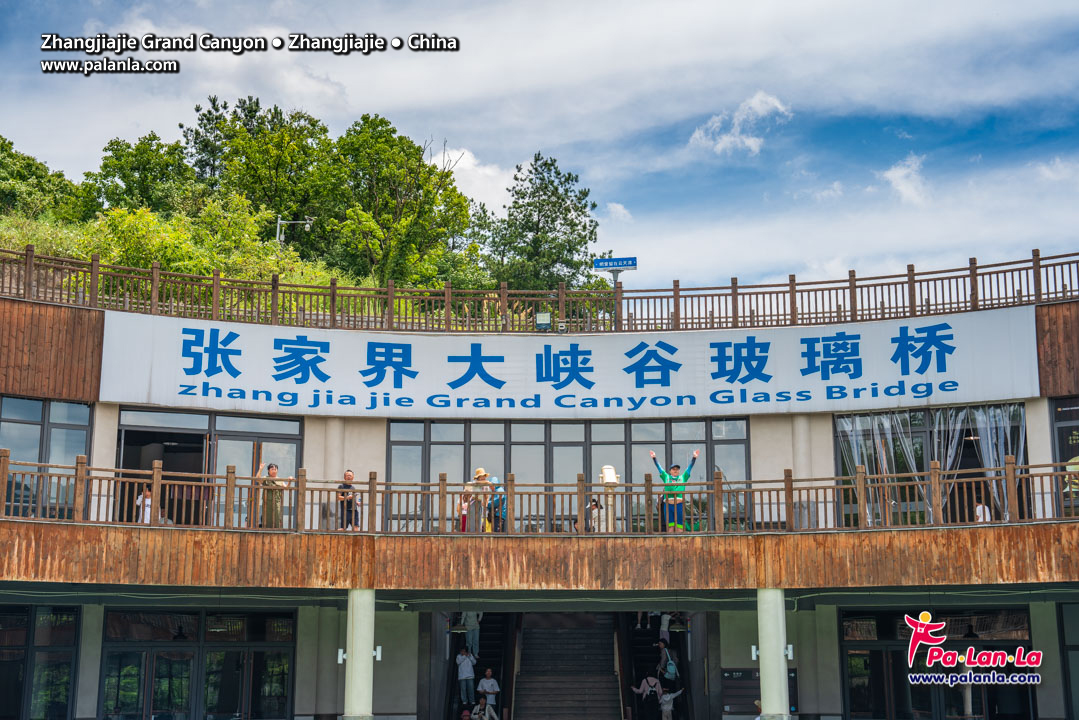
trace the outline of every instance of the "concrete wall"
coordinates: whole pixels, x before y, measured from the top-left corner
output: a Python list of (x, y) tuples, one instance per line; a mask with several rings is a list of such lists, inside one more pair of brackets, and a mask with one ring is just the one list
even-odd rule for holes
[(782, 480), (784, 469), (792, 469), (796, 478), (832, 477), (835, 473), (835, 468), (832, 415), (827, 413), (812, 414), (772, 415), (752, 416), (749, 421), (751, 480)]
[(91, 467), (100, 467), (111, 468), (117, 466), (117, 456), (119, 405), (108, 403), (96, 403), (93, 407), (93, 427), (89, 462)]
[(1043, 652), (1043, 662), (1038, 670), (1042, 676), (1042, 680), (1036, 691), (1038, 716), (1043, 720), (1054, 720), (1066, 718), (1066, 703), (1064, 691), (1063, 660), (1060, 650), (1060, 640), (1062, 631), (1058, 623), (1057, 604), (1052, 602), (1036, 602), (1029, 605), (1031, 628), (1031, 643), (1032, 647)]
[(381, 662), (375, 662), (374, 677), (374, 712), (376, 717), (388, 720), (417, 720), (417, 684), (419, 665), (418, 651), (419, 631), (419, 613), (395, 611), (376, 612), (375, 631), (375, 645), (382, 648)]
[(387, 420), (377, 418), (341, 418), (307, 417), (304, 421), (304, 439), (303, 462), (310, 480), (322, 480), (339, 483), (345, 469), (352, 469), (358, 481), (366, 482), (369, 471), (377, 471), (380, 481), (384, 480), (386, 472)]

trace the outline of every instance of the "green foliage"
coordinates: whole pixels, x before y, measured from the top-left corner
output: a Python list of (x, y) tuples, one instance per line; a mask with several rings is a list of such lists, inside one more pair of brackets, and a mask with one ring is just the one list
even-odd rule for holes
[(76, 186), (65, 178), (62, 173), (50, 172), (45, 164), (28, 155), (15, 151), (13, 143), (0, 135), (0, 213), (13, 213), (32, 218), (48, 212), (59, 215), (68, 215), (76, 199)]
[(16, 214), (0, 215), (0, 249), (19, 251), (23, 251), (28, 244), (34, 245), (36, 254), (60, 257), (78, 257), (78, 243), (84, 228), (81, 224), (59, 222), (45, 217), (32, 218)]
[(512, 289), (540, 290), (555, 288), (561, 281), (573, 289), (589, 282), (589, 271), (595, 254), (590, 250), (596, 241), (598, 222), (592, 214), (597, 205), (589, 199), (590, 190), (578, 186), (578, 175), (559, 170), (556, 160), (536, 153), (530, 164), (517, 166), (510, 191), (511, 199), (504, 218), (497, 218), (480, 205), (474, 214), (475, 230), (483, 240), (487, 255), (487, 265), (495, 281), (506, 281)]
[(164, 143), (155, 132), (150, 132), (133, 144), (116, 137), (105, 146), (100, 170), (86, 173), (84, 184), (89, 190), (89, 195), (102, 207), (133, 210), (144, 208), (156, 213), (168, 215), (176, 210), (180, 197), (194, 180), (194, 171), (186, 164), (183, 147), (180, 142)]

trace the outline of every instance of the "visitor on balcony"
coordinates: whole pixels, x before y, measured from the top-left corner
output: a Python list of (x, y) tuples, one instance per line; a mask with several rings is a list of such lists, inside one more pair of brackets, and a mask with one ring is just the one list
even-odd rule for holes
[(475, 691), (475, 679), (474, 668), (478, 659), (469, 649), (467, 645), (461, 648), (456, 659), (461, 704), (472, 706), (476, 704)]
[(500, 532), (504, 531), (507, 511), (507, 504), (505, 490), (498, 478), (491, 475), (488, 479), (491, 486), (490, 498), (487, 504), (487, 512), (491, 527), (491, 532)]
[[(283, 485), (278, 479), (279, 468), (276, 463), (265, 464), (261, 462), (255, 478), (261, 478), (262, 508), (262, 528), (279, 529), (283, 527)], [(267, 473), (267, 477), (262, 479), (262, 475), (264, 468)], [(290, 476), (289, 481), (293, 480)]]
[(357, 531), (361, 530), (360, 517), (363, 502), (361, 497), (357, 497), (353, 483), (354, 479), (354, 472), (350, 468), (344, 472), (343, 478), (344, 482), (337, 487), (338, 510), (338, 529)]
[(137, 513), (137, 522), (150, 525), (152, 516), (152, 490), (150, 485), (146, 485), (143, 490), (142, 494), (136, 499)]
[(592, 498), (590, 502), (589, 511), (589, 532), (596, 533), (600, 532), (601, 517), (601, 511), (603, 507), (597, 498)]
[(486, 695), (480, 694), (477, 703), (473, 708), (471, 713), (471, 717), (477, 720), (499, 720), (498, 716), (494, 708), (488, 703)]
[(684, 500), (685, 486), (689, 479), (696, 460), (700, 453), (699, 449), (693, 451), (692, 458), (688, 468), (683, 472), (678, 464), (671, 465), (666, 473), (659, 465), (655, 451), (650, 451), (650, 455), (665, 486), (663, 493), (663, 517), (667, 532), (681, 532), (685, 531), (684, 506)]
[(485, 671), (484, 676), (477, 685), (477, 691), (484, 694), (488, 706), (494, 708), (497, 704), (497, 696), (500, 691), (499, 683), (493, 677), (493, 668), (488, 667)]

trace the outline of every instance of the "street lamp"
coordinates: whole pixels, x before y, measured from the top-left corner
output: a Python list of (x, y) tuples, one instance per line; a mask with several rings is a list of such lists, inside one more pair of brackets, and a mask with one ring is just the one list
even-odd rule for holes
[(312, 224), (316, 219), (315, 217), (305, 216), (305, 220), (289, 221), (282, 220), (280, 215), (278, 215), (277, 219), (275, 239), (281, 245), (282, 239), (281, 229), (283, 225), (296, 224), (303, 224), (305, 232), (310, 232)]

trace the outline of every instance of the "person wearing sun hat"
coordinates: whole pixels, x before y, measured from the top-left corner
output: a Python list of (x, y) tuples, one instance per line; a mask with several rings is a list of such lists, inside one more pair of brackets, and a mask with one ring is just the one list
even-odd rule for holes
[(696, 460), (700, 455), (700, 450), (694, 450), (689, 466), (683, 474), (678, 464), (672, 464), (666, 473), (660, 466), (654, 451), (650, 451), (650, 455), (665, 486), (663, 493), (663, 520), (668, 532), (683, 532), (685, 528), (684, 509), (684, 499), (685, 485), (689, 479)]

